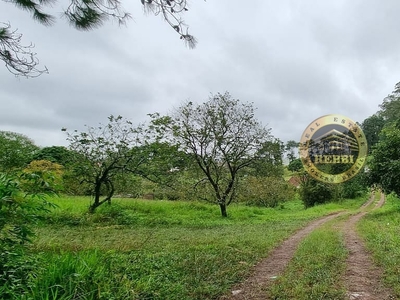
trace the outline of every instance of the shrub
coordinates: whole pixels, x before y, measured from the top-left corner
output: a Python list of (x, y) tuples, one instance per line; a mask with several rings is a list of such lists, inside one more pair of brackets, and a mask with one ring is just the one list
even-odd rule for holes
[(0, 174), (0, 247), (1, 251), (0, 260), (0, 293), (3, 299), (16, 299), (16, 295), (21, 296), (27, 288), (29, 277), (33, 276), (33, 272), (37, 267), (34, 258), (27, 251), (26, 244), (30, 242), (30, 237), (34, 235), (31, 229), (31, 225), (36, 223), (40, 217), (40, 213), (49, 209), (52, 205), (46, 201), (45, 196), (37, 187), (35, 193), (26, 192), (22, 187), (27, 186), (47, 187), (49, 185), (39, 175), (23, 174), (18, 178), (14, 178), (8, 175)]
[(259, 177), (248, 176), (244, 180), (240, 187), (238, 194), (238, 200), (245, 203), (249, 205), (261, 206), (266, 207), (276, 207), (280, 203), (289, 200), (293, 199), (295, 192), (294, 188), (291, 186), (281, 178), (277, 177)]
[(332, 200), (334, 196), (334, 192), (333, 187), (329, 184), (318, 181), (314, 179), (307, 174), (303, 174), (300, 187), (300, 197), (306, 209), (317, 204), (321, 204)]

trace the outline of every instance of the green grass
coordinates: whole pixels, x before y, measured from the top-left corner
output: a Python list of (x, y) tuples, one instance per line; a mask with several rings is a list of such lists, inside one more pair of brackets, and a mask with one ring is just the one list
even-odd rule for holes
[(333, 220), (312, 232), (300, 243), (294, 257), (281, 277), (277, 278), (273, 285), (268, 292), (271, 299), (294, 299), (298, 300), (307, 299), (345, 299), (345, 289), (341, 281), (341, 277), (345, 269), (345, 262), (347, 255), (347, 251), (344, 244), (341, 232), (331, 226), (339, 220)]
[(393, 289), (396, 298), (400, 298), (400, 199), (392, 195), (387, 195), (386, 204), (381, 209), (372, 212), (362, 219), (358, 224), (358, 230), (366, 242), (366, 246), (373, 254), (375, 261), (384, 269), (384, 277), (386, 284)]
[(232, 204), (228, 209), (229, 218), (221, 218), (218, 206), (199, 202), (157, 201), (130, 199), (117, 199), (110, 205), (105, 204), (92, 215), (86, 212), (91, 199), (79, 197), (60, 197), (52, 200), (59, 206), (46, 216), (36, 229), (37, 236), (31, 248), (42, 262), (42, 267), (37, 277), (32, 279), (32, 299), (114, 299), (168, 299), (214, 299), (226, 292), (233, 284), (243, 280), (249, 273), (251, 267), (293, 232), (315, 218), (344, 209), (357, 209), (365, 199), (359, 199), (317, 206), (306, 210), (300, 201), (290, 201), (277, 208), (261, 208)]

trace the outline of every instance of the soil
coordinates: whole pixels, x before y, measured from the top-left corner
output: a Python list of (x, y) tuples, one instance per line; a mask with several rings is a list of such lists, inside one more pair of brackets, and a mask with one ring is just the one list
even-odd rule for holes
[[(394, 299), (389, 290), (383, 286), (381, 281), (382, 275), (382, 271), (374, 265), (371, 257), (365, 248), (363, 242), (356, 232), (356, 224), (367, 212), (368, 207), (374, 202), (374, 195), (372, 195), (368, 201), (362, 206), (360, 212), (351, 216), (345, 221), (340, 223), (339, 229), (343, 231), (345, 244), (349, 252), (346, 271), (343, 280), (346, 284), (347, 290), (347, 299), (352, 300), (360, 299), (364, 300), (377, 299), (381, 300)], [(301, 240), (307, 236), (312, 231), (326, 222), (346, 213), (344, 212), (329, 215), (312, 222), (308, 225), (298, 231), (270, 253), (267, 258), (258, 263), (252, 270), (252, 275), (243, 282), (237, 285), (232, 289), (230, 294), (222, 296), (219, 300), (265, 300), (268, 287), (273, 283), (274, 279), (282, 273), (293, 256)], [(373, 209), (377, 209), (383, 205), (385, 200), (383, 193), (379, 202), (375, 205)]]

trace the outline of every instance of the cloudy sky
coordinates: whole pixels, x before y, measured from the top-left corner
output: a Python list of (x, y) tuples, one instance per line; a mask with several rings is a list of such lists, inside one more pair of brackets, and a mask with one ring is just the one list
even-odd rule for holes
[[(77, 129), (107, 121), (109, 114), (120, 115), (139, 123), (146, 120), (148, 113), (159, 112), (165, 115), (186, 100), (201, 102), (207, 100), (210, 94), (229, 91), (232, 96), (246, 102), (253, 102), (257, 110), (257, 118), (272, 130), (273, 135), (284, 141), (299, 140), (303, 131), (311, 121), (325, 114), (341, 114), (360, 122), (377, 111), (384, 97), (391, 93), (395, 84), (400, 81), (400, 1), (396, 0), (301, 0), (261, 0), (249, 1), (227, 0), (190, 0), (190, 10), (183, 16), (199, 43), (194, 51), (186, 48), (175, 32), (159, 17), (144, 14), (140, 0), (122, 0), (123, 7), (133, 15), (127, 26), (119, 27), (116, 22), (110, 22), (98, 29), (82, 33), (69, 26), (64, 19), (58, 19), (54, 26), (45, 27), (32, 20), (29, 13), (17, 8), (12, 4), (0, 0), (0, 21), (8, 22), (22, 34), (25, 45), (33, 42), (41, 64), (49, 69), (49, 74), (33, 79), (17, 78), (10, 74), (4, 66), (0, 68), (0, 130), (19, 132), (30, 137), (40, 146), (67, 145), (62, 128)], [(50, 10), (58, 17), (67, 4), (62, 0)]]

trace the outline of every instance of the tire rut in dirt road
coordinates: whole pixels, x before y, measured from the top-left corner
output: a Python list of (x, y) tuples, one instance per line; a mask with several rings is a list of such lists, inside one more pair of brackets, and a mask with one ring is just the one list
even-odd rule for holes
[(230, 295), (221, 296), (220, 300), (266, 300), (266, 290), (273, 282), (274, 278), (283, 272), (289, 262), (292, 258), (300, 242), (304, 238), (315, 229), (325, 223), (345, 213), (342, 213), (337, 213), (329, 215), (312, 222), (305, 227), (299, 230), (271, 252), (268, 257), (263, 260), (254, 267), (253, 274), (247, 280), (233, 288), (233, 289)]
[[(349, 255), (346, 262), (347, 264), (346, 271), (344, 277), (344, 281), (347, 287), (347, 297), (351, 300), (376, 300), (395, 299), (391, 296), (391, 292), (382, 284), (382, 272), (378, 267), (374, 265), (371, 256), (367, 251), (362, 240), (358, 235), (356, 231), (356, 223), (367, 213), (366, 209), (370, 204), (363, 206), (361, 212), (355, 215), (350, 216), (343, 226), (345, 244), (347, 249), (349, 250)], [(379, 208), (384, 204), (385, 198), (383, 192), (379, 201), (372, 210)], [(372, 195), (370, 201), (373, 200), (374, 195)]]

